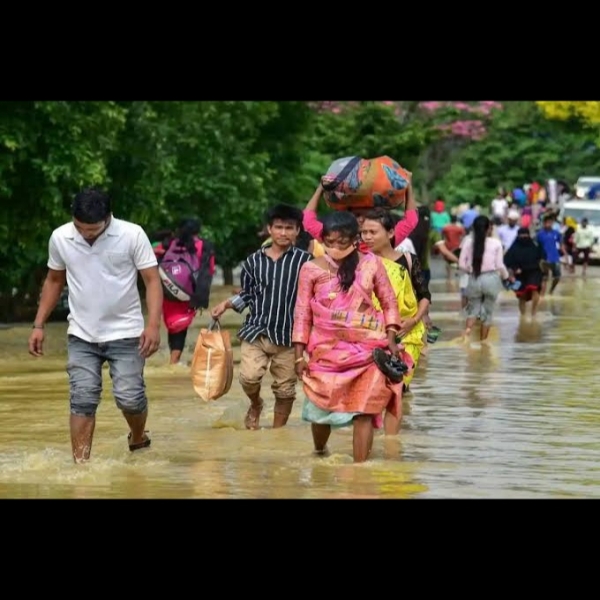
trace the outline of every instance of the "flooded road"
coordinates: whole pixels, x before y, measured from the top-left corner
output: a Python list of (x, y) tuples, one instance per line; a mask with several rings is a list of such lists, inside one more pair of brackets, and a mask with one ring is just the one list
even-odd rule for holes
[[(314, 458), (309, 426), (300, 420), (301, 391), (287, 428), (271, 430), (272, 406), (268, 377), (265, 383), (265, 407), (261, 431), (245, 431), (242, 422), (247, 407), (236, 379), (229, 395), (210, 404), (194, 396), (188, 368), (166, 366), (166, 349), (150, 359), (146, 372), (150, 406), (148, 425), (153, 442), (150, 450), (130, 454), (127, 445), (127, 428), (110, 395), (110, 380), (105, 372), (105, 390), (98, 416), (91, 463), (75, 466), (71, 459), (68, 426), (68, 389), (65, 369), (66, 323), (48, 325), (46, 356), (36, 360), (27, 354), (28, 325), (0, 330), (0, 498), (523, 498), (600, 497), (600, 384), (596, 373), (598, 337), (600, 333), (600, 279), (595, 268), (587, 279), (565, 276), (553, 298), (544, 299), (537, 323), (521, 322), (513, 294), (502, 293), (489, 348), (456, 342), (462, 327), (456, 283), (434, 280), (432, 318), (444, 331), (420, 364), (413, 385), (413, 393), (405, 397), (405, 416), (399, 441), (376, 434), (373, 459), (364, 465), (351, 464), (351, 429), (333, 432), (329, 458)], [(206, 318), (199, 317), (187, 341), (192, 344)], [(227, 322), (234, 327), (240, 320), (235, 314)]]

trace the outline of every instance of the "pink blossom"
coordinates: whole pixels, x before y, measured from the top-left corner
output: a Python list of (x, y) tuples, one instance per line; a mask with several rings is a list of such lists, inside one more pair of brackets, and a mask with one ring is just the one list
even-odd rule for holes
[(500, 111), (503, 107), (501, 103), (494, 101), (480, 101), (480, 105), (488, 107), (491, 109), (500, 109)]
[(311, 107), (315, 109), (320, 112), (334, 112), (335, 109), (337, 109), (337, 112), (341, 112), (341, 108), (340, 103), (333, 101), (319, 101), (310, 103)]
[(421, 102), (419, 106), (427, 111), (428, 111), (432, 112), (437, 110), (443, 106), (443, 103), (435, 101), (430, 101), (426, 102)]
[(439, 130), (444, 131), (452, 135), (459, 137), (466, 137), (472, 139), (481, 139), (485, 134), (485, 127), (482, 121), (478, 120), (466, 120), (462, 121), (456, 121), (452, 123), (448, 123), (436, 126)]
[(492, 108), (488, 106), (481, 105), (476, 107), (472, 107), (471, 113), (476, 113), (487, 116), (491, 113)]
[[(489, 119), (493, 110), (502, 110), (502, 104), (496, 101), (480, 101), (476, 102), (454, 101), (424, 101), (419, 103), (419, 108), (423, 110), (427, 119), (435, 119), (430, 125), (450, 136), (477, 140), (485, 136), (486, 131), (485, 120)], [(320, 112), (326, 112), (336, 115), (340, 115), (358, 107), (359, 103), (355, 101), (321, 101), (310, 103), (311, 107)], [(393, 112), (396, 118), (401, 119), (403, 115), (402, 103), (395, 101), (381, 101), (380, 105), (393, 108)], [(453, 121), (451, 115), (457, 111), (462, 114), (464, 118)]]
[(486, 101), (470, 104), (460, 101), (454, 102), (444, 101), (446, 102), (432, 101), (421, 102), (419, 106), (423, 109), (430, 112), (438, 111), (443, 108), (448, 108), (456, 110), (474, 113), (488, 114), (493, 109), (501, 109), (502, 105), (495, 101)]

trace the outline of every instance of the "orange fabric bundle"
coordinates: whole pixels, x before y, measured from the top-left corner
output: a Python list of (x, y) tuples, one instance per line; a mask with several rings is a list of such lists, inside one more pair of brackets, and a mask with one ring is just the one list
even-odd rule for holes
[(328, 206), (336, 210), (361, 209), (377, 207), (394, 208), (405, 204), (406, 190), (410, 182), (410, 174), (394, 160), (387, 156), (370, 159), (362, 159), (358, 157), (346, 157), (334, 161), (322, 179), (325, 200)]

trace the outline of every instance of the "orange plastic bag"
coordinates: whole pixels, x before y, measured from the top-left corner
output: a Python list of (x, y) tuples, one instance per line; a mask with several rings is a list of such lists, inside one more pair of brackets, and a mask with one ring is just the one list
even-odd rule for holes
[(208, 328), (201, 329), (196, 344), (191, 365), (191, 374), (193, 387), (196, 394), (205, 401), (213, 401), (225, 395), (231, 387), (233, 379), (233, 354), (230, 335), (229, 331), (221, 329), (219, 322), (212, 320)]
[(336, 210), (346, 210), (350, 208), (362, 209), (377, 207), (393, 208), (403, 205), (406, 199), (406, 191), (411, 179), (410, 173), (391, 158), (386, 156), (369, 159), (362, 159), (358, 157), (346, 157), (334, 161), (322, 179), (325, 200), (328, 206)]

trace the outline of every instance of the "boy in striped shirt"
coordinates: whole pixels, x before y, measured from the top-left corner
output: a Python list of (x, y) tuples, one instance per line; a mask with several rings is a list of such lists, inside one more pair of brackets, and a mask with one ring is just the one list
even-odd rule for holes
[(226, 310), (232, 309), (239, 313), (248, 308), (248, 313), (238, 335), (241, 340), (240, 384), (251, 403), (245, 419), (246, 429), (258, 429), (260, 417), (264, 404), (260, 394), (262, 380), (268, 368), (273, 378), (272, 390), (275, 398), (273, 428), (283, 427), (287, 422), (296, 396), (295, 354), (291, 339), (299, 273), (303, 264), (313, 257), (295, 245), (304, 217), (301, 209), (280, 203), (267, 211), (267, 227), (271, 242), (247, 257), (242, 264), (241, 281), (241, 292), (214, 307), (211, 312), (212, 318), (219, 319)]

